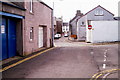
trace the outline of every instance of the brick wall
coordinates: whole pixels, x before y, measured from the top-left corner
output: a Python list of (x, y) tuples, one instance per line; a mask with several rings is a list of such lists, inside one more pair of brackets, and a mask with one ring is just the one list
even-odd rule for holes
[[(52, 20), (51, 22), (52, 18), (52, 15), (51, 17), (52, 13), (52, 10), (43, 4), (39, 2), (34, 2), (33, 5), (33, 13), (30, 13), (30, 4), (29, 2), (25, 2), (25, 8), (27, 9), (25, 15), (25, 19), (24, 34), (24, 52), (25, 54), (23, 55), (27, 55), (39, 49), (38, 46), (38, 29), (40, 25), (41, 27), (41, 25), (47, 28), (43, 30), (47, 32), (44, 32), (44, 34), (47, 33), (45, 37), (44, 35), (44, 40), (46, 40), (46, 47), (50, 47), (50, 40), (52, 37), (51, 32)], [(30, 27), (33, 27), (34, 29), (34, 40), (32, 41), (30, 41)], [(45, 45), (45, 42), (44, 43)]]

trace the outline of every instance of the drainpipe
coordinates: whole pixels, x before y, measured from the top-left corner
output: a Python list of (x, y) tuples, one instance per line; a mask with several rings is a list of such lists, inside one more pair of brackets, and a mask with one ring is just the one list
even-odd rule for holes
[[(25, 55), (26, 50), (25, 52), (26, 48), (26, 26), (25, 19), (23, 19), (22, 22), (22, 39), (23, 37), (22, 41), (23, 39), (22, 43), (23, 45), (22, 46), (23, 48), (22, 53), (23, 51), (22, 56), (26, 56)], [(26, 15), (26, 14), (25, 13), (25, 15)]]

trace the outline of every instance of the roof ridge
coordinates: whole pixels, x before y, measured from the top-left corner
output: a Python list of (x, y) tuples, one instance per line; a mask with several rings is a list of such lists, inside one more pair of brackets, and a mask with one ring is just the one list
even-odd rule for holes
[(100, 5), (98, 5), (98, 6), (89, 11), (84, 15), (86, 15), (90, 12), (99, 7), (100, 7), (108, 12), (113, 15), (115, 15)]
[(114, 16), (114, 14), (109, 11), (101, 6), (102, 5), (98, 5), (98, 6), (89, 11), (84, 15), (77, 19), (77, 21), (81, 18), (89, 13), (99, 7), (100, 7), (108, 12)]

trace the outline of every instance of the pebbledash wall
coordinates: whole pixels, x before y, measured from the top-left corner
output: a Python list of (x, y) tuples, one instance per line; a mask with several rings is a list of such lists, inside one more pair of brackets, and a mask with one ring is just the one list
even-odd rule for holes
[(118, 21), (91, 21), (92, 29), (90, 30), (87, 29), (87, 34), (86, 38), (87, 36), (87, 41), (89, 41), (93, 43), (102, 42), (109, 42), (120, 41), (119, 39), (118, 41)]
[[(24, 34), (23, 37), (24, 35), (23, 39), (24, 37), (23, 42), (23, 52), (24, 54), (22, 55), (27, 55), (31, 53), (39, 50), (39, 44), (38, 42), (39, 38), (38, 40), (39, 36), (38, 38), (39, 32), (38, 33), (39, 27), (43, 27), (43, 47), (51, 47), (52, 35), (52, 8), (51, 8), (44, 3), (42, 2), (40, 2), (36, 0), (37, 1), (33, 2), (32, 8), (33, 12), (31, 14), (30, 9), (30, 2), (25, 2), (25, 8), (26, 10), (25, 15), (25, 19), (23, 21), (24, 25), (22, 26), (24, 27), (23, 31), (24, 29), (23, 34)], [(30, 28), (33, 27), (33, 39), (31, 42), (30, 37)]]

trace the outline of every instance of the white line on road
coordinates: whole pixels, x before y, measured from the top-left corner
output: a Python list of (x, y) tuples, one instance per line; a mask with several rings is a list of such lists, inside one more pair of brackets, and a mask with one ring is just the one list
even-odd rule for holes
[(106, 64), (103, 64), (103, 68), (105, 69), (106, 68)]
[(104, 55), (105, 58), (108, 56)]
[[(105, 50), (104, 55), (104, 61), (105, 63), (107, 60), (107, 51), (109, 50)], [(104, 63), (103, 65), (103, 69), (107, 68), (106, 67), (106, 64)]]
[(92, 56), (94, 53), (95, 52), (91, 52)]
[(105, 58), (104, 61), (105, 62), (108, 60)]
[(109, 50), (104, 50), (107, 52)]

